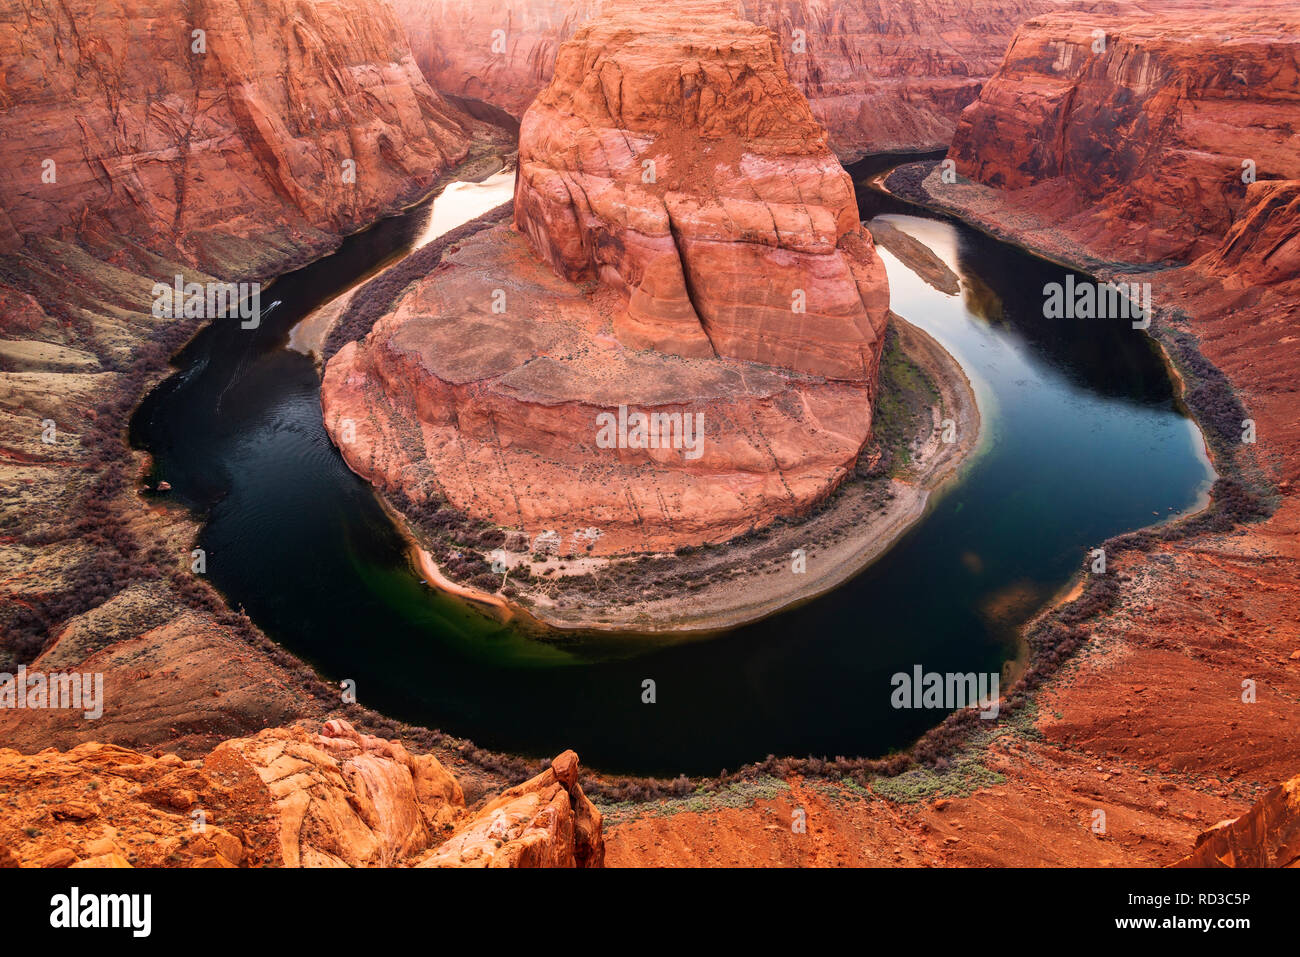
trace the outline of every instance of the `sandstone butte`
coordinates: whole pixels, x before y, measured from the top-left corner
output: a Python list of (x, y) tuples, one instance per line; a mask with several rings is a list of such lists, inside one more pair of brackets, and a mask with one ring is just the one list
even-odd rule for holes
[[(829, 131), (831, 148), (847, 163), (874, 151), (943, 149), (950, 141), (959, 112), (978, 95), (982, 82), (995, 72), (1015, 27), (1029, 17), (1061, 6), (1057, 0), (988, 0), (975, 4), (960, 0), (838, 0), (834, 4), (809, 0), (739, 0), (738, 15), (776, 32), (790, 77), (808, 98), (814, 116)], [(551, 78), (561, 44), (603, 8), (601, 0), (393, 0), (418, 63), (434, 89), (487, 102), (520, 117)]]
[(401, 744), (358, 733), (346, 720), (330, 720), (315, 734), (300, 726), (264, 730), (252, 737), (227, 740), (200, 758), (186, 761), (171, 752), (155, 757), (113, 745), (86, 742), (62, 754), (52, 749), (28, 756), (0, 748), (0, 792), (13, 796), (0, 820), (0, 867), (353, 867), (376, 866), (453, 867), (601, 867), (604, 855), (600, 814), (578, 785), (579, 762), (571, 750), (558, 755), (542, 773), (468, 810), (462, 786), (433, 755), (411, 755)]
[[(560, 48), (553, 80), (524, 116), (513, 225), (484, 231), (447, 253), (440, 268), (410, 286), (365, 340), (345, 346), (328, 364), (321, 393), (326, 423), (351, 468), (386, 490), (398, 489), (414, 502), (444, 499), (476, 518), (535, 536), (551, 530), (566, 539), (587, 528), (599, 529), (592, 553), (615, 554), (718, 542), (810, 507), (845, 479), (870, 433), (872, 399), (889, 302), (884, 267), (858, 220), (854, 190), (804, 99), (787, 79), (779, 46), (770, 31), (734, 17), (728, 3), (692, 2), (663, 13), (610, 4)], [(622, 407), (645, 414), (703, 418), (702, 448), (601, 448), (596, 417)], [(356, 434), (341, 440), (345, 421)]]
[[(168, 849), (158, 864), (285, 863), (287, 845), (301, 860), (418, 863), (473, 844), (439, 837), (493, 829), (494, 821), (461, 809), (446, 778), (390, 742), (282, 727), (322, 709), (302, 688), (310, 675), (267, 643), (248, 640), (212, 602), (191, 602), (174, 577), (98, 578), (107, 546), (87, 544), (77, 516), (110, 512), (116, 542), (186, 552), (193, 529), (171, 514), (141, 505), (132, 485), (95, 487), (86, 436), (108, 402), (136, 401), (146, 344), (165, 333), (147, 314), (147, 293), (157, 269), (190, 262), (226, 279), (240, 263), (269, 276), (318, 251), (361, 222), (341, 206), (311, 225), (282, 181), (259, 164), (244, 168), (242, 188), (269, 196), (266, 221), (244, 222), (237, 207), (210, 205), (229, 231), (220, 248), (149, 226), (119, 238), (92, 228), (101, 209), (151, 224), (144, 185), (119, 179), (117, 198), (100, 189), (71, 222), (35, 215), (27, 178), (0, 191), (2, 214), (26, 245), (0, 254), (0, 317), (4, 330), (0, 433), (0, 630), (7, 642), (35, 608), (58, 622), (39, 661), (46, 670), (103, 671), (114, 709), (92, 727), (57, 711), (0, 713), (0, 741), (28, 755), (0, 749), (0, 784), (25, 817), (0, 816), (0, 863), (119, 864), (156, 841)], [(1185, 266), (1159, 274), (1158, 294), (1184, 309), (1204, 351), (1228, 374), (1260, 423), (1260, 448), (1283, 497), (1268, 522), (1164, 549), (1165, 566), (1130, 559), (1124, 570), (1136, 579), (1113, 612), (1090, 623), (1096, 652), (1039, 691), (1035, 737), (1002, 737), (982, 751), (979, 762), (1005, 779), (964, 796), (913, 802), (831, 798), (826, 783), (787, 777), (783, 794), (743, 807), (644, 816), (603, 830), (610, 864), (789, 864), (1042, 865), (1295, 863), (1296, 780), (1270, 791), (1259, 786), (1295, 775), (1296, 634), (1282, 624), (1300, 620), (1300, 522), (1292, 496), (1300, 441), (1294, 407), (1298, 203), (1293, 174), (1248, 187), (1218, 243)], [(154, 125), (194, 101), (189, 71), (168, 68), (189, 46), (138, 52), (172, 24), (187, 37), (193, 25), (179, 3), (158, 4), (152, 30), (134, 34), (110, 18), (92, 22), (120, 39), (106, 50), (72, 28), (97, 16), (88, 2), (52, 8), (26, 3), (0, 10), (0, 74), (6, 78), (0, 177), (26, 170), (28, 131), (55, 141), (135, 116), (134, 135), (92, 136), (85, 147), (103, 175), (159, 163), (180, 174), (215, 149), (237, 164), (246, 132), (236, 116), (220, 136), (186, 137), (190, 124)], [(339, 84), (338, 100), (358, 77), (394, 73), (410, 54), (379, 0), (294, 5), (258, 0), (224, 23), (237, 34), (244, 15), (264, 17), (281, 45), (262, 52), (295, 66), (293, 84)], [(1071, 240), (1009, 191), (962, 183), (965, 216), (991, 209), (1036, 245)], [(358, 182), (382, 208), (397, 202), (409, 183), (383, 150), (358, 162)], [(585, 820), (562, 757), (525, 807), (562, 810), (565, 790), (574, 822)], [(380, 825), (359, 790), (364, 779), (404, 823), (430, 836), (428, 846)], [(466, 139), (393, 127), (388, 143), (425, 139), (428, 155), (458, 156)], [(508, 812), (479, 861), (508, 859), (526, 832)], [(333, 116), (316, 111), (269, 129), (283, 156), (294, 131), (328, 130)], [(63, 122), (60, 99), (29, 79), (43, 69), (53, 90), (83, 89), (80, 127)], [(268, 70), (256, 80), (280, 118), (293, 106), (275, 91), (290, 75)], [(162, 85), (143, 90), (118, 79), (150, 68), (186, 92), (172, 99)], [(367, 115), (407, 96), (399, 88), (371, 87)], [(210, 836), (194, 841), (191, 810), (216, 807)], [(49, 414), (65, 425), (54, 448), (38, 442), (40, 420)], [(765, 826), (806, 808), (809, 834)], [(1239, 31), (1205, 25), (1209, 52), (1224, 48)], [(1259, 679), (1259, 702), (1238, 707), (1242, 673)], [(215, 171), (186, 188), (181, 208), (201, 202)], [(1090, 813), (1099, 805), (1110, 808), (1108, 835), (1089, 833)], [(323, 166), (296, 181), (329, 197)], [(91, 601), (58, 618), (56, 601), (87, 592)], [(293, 38), (314, 36), (322, 41), (308, 65)], [(1244, 111), (1272, 93), (1258, 86), (1234, 105)], [(166, 199), (176, 176), (144, 179)], [(145, 132), (166, 142), (132, 159)], [(547, 839), (534, 845), (545, 857), (567, 845)], [(1199, 108), (1175, 94), (1173, 106), (1194, 116)], [(412, 76), (416, 98), (439, 102)], [(979, 151), (1007, 148), (994, 136)], [(130, 809), (105, 832), (106, 817)]]

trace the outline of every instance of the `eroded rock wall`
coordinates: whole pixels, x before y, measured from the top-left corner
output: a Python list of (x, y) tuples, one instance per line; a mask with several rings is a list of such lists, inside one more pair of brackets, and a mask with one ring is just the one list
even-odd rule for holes
[(1269, 6), (1222, 14), (1173, 6), (1142, 14), (1053, 14), (1032, 19), (1016, 33), (1002, 66), (961, 118), (949, 153), (960, 176), (1016, 194), (1102, 257), (1136, 263), (1187, 261), (1214, 249), (1246, 205), (1248, 181), (1300, 179), (1300, 49), (1294, 12)]

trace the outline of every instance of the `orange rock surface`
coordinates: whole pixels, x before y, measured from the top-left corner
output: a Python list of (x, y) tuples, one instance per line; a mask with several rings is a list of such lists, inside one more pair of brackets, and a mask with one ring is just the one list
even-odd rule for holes
[[(829, 131), (832, 148), (848, 163), (870, 152), (943, 148), (950, 140), (959, 111), (978, 95), (981, 83), (996, 70), (1013, 30), (1021, 21), (1059, 5), (1052, 0), (987, 0), (977, 4), (948, 0), (842, 0), (832, 4), (801, 0), (741, 0), (736, 9), (740, 16), (775, 31), (793, 82), (804, 92), (818, 121)], [(420, 67), (436, 89), (487, 101), (519, 118), (552, 75), (560, 45), (603, 8), (599, 0), (394, 0)]]
[(1173, 4), (1142, 15), (1051, 14), (1027, 22), (1016, 34), (999, 71), (961, 117), (950, 151), (958, 174), (1010, 193), (1009, 202), (1035, 210), (1101, 258), (1136, 263), (1188, 260), (1213, 249), (1247, 203), (1247, 180), (1300, 179), (1300, 134), (1295, 127), (1300, 71), (1300, 23), (1291, 7), (1264, 5), (1221, 13)]
[(52, 6), (21, 0), (0, 8), (0, 71), (5, 77), (0, 110), (0, 252), (16, 252), (27, 234), (56, 233), (65, 239), (87, 229), (136, 238), (185, 262), (209, 267), (235, 262), (251, 273), (270, 259), (264, 247), (327, 246), (332, 235), (356, 230), (392, 207), (395, 199), (415, 197), (468, 148), (460, 116), (427, 87), (406, 46), (392, 9), (384, 0), (319, 0), (315, 2), (207, 0), (197, 7), (171, 0), (147, 0), (129, 5), (80, 0)]
[[(327, 425), (354, 471), (420, 501), (437, 494), (478, 518), (535, 535), (599, 529), (593, 553), (653, 550), (720, 540), (804, 509), (843, 480), (869, 434), (872, 396), (889, 301), (883, 267), (858, 219), (853, 189), (800, 94), (790, 85), (771, 34), (732, 16), (726, 3), (678, 3), (667, 16), (627, 8), (585, 25), (561, 51), (555, 79), (524, 118), (515, 217), (521, 235), (501, 226), (459, 245), (428, 278), (412, 284), (366, 340), (343, 348), (329, 363), (321, 394)], [(697, 443), (612, 447), (601, 438), (600, 417), (620, 409), (695, 425)]]
[(1263, 797), (1242, 817), (1221, 822), (1198, 838), (1195, 850), (1176, 865), (1183, 867), (1300, 867), (1300, 775), (1278, 786)]
[(0, 793), (11, 797), (0, 822), (0, 843), (11, 865), (44, 867), (167, 866), (224, 867), (253, 866), (314, 867), (415, 866), (598, 867), (603, 865), (602, 820), (577, 783), (578, 761), (572, 751), (560, 754), (542, 774), (507, 791), (475, 813), (467, 812), (461, 786), (433, 755), (410, 755), (400, 743), (359, 734), (344, 720), (330, 720), (317, 735), (297, 726), (264, 730), (254, 737), (226, 740), (200, 760), (184, 761), (172, 754), (153, 757), (112, 745), (84, 743), (65, 753), (49, 749), (30, 756), (0, 748)]

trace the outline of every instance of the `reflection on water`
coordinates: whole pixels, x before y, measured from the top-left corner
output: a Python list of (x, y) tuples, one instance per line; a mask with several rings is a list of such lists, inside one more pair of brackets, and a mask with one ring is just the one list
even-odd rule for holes
[(451, 230), (470, 221), (509, 200), (513, 194), (515, 175), (514, 170), (503, 170), (480, 182), (455, 182), (447, 186), (432, 203), (426, 226), (412, 246), (418, 249)]
[[(961, 360), (976, 388), (986, 429), (986, 449), (916, 528), (875, 565), (832, 593), (797, 609), (708, 640), (674, 643), (611, 639), (534, 641), (430, 591), (409, 568), (402, 541), (364, 484), (344, 466), (322, 429), (317, 373), (310, 358), (283, 348), (293, 324), (390, 256), (417, 243), (430, 223), (427, 206), (351, 240), (333, 257), (279, 280), (273, 288), (282, 305), (256, 332), (225, 323), (203, 332), (179, 358), (180, 371), (148, 398), (133, 423), (134, 439), (154, 452), (158, 471), (181, 500), (208, 512), (201, 538), (213, 581), (271, 636), (336, 679), (353, 678), (362, 704), (473, 739), (481, 746), (546, 755), (571, 746), (594, 768), (659, 774), (710, 773), (770, 754), (879, 754), (904, 745), (940, 719), (934, 712), (890, 708), (890, 676), (897, 671), (997, 671), (1014, 651), (1018, 625), (1068, 580), (1088, 546), (1192, 505), (1209, 477), (1196, 432), (1175, 407), (1171, 385), (1148, 339), (1118, 321), (1041, 319), (1041, 286), (1061, 271), (954, 223), (923, 216), (895, 200), (870, 196), (860, 185), (865, 218), (881, 213), (932, 247), (962, 277), (962, 295), (946, 297), (886, 253), (894, 309), (935, 336)], [(657, 682), (657, 704), (640, 702), (645, 678)]]

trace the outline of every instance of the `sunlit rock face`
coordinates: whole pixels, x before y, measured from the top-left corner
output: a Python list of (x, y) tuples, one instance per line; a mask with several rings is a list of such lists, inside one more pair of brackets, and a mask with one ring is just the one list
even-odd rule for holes
[(471, 515), (533, 536), (552, 531), (567, 543), (584, 532), (581, 550), (597, 554), (660, 550), (722, 540), (808, 508), (844, 480), (870, 433), (871, 405), (888, 309), (885, 269), (858, 220), (853, 189), (802, 95), (791, 85), (773, 34), (737, 17), (728, 3), (674, 3), (663, 13), (610, 5), (559, 50), (555, 78), (523, 118), (514, 228), (497, 227), (456, 246), (430, 276), (411, 285), (365, 341), (346, 347), (328, 364), (322, 396), (327, 424), (354, 470), (418, 502), (441, 497)]

